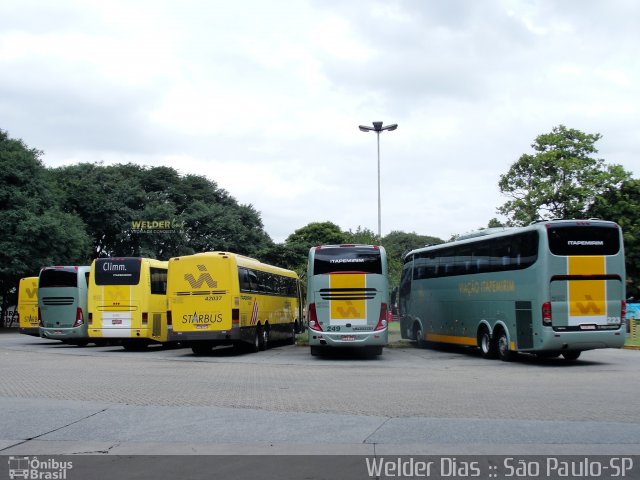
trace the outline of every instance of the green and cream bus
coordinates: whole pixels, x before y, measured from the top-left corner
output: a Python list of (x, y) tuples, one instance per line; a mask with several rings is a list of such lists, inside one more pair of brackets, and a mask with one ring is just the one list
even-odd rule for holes
[(307, 283), (308, 334), (311, 355), (317, 355), (327, 348), (354, 347), (365, 348), (375, 355), (381, 354), (388, 341), (388, 329), (390, 296), (386, 253), (384, 247), (368, 245), (324, 245), (311, 248), (308, 255)]
[(568, 360), (576, 360), (584, 350), (623, 347), (626, 336), (623, 320), (625, 316), (625, 272), (622, 233), (620, 227), (612, 222), (596, 220), (556, 220), (538, 222), (525, 227), (485, 230), (450, 243), (416, 249), (405, 255), (399, 290), (399, 303), (402, 338), (416, 340), (422, 346), (434, 342), (478, 347), (485, 358), (498, 357), (506, 361), (512, 359), (515, 352), (526, 352), (548, 357), (562, 355)]
[(44, 268), (40, 271), (38, 285), (38, 313), (40, 324), (40, 336), (44, 338), (60, 340), (66, 343), (84, 346), (89, 343), (87, 317), (88, 319), (88, 287), (90, 270), (90, 266), (53, 266)]

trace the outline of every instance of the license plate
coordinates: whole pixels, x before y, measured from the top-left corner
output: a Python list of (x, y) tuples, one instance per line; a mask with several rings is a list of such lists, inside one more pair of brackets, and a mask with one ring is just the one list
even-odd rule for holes
[(61, 334), (64, 332), (57, 330), (59, 331), (54, 331), (54, 334)]
[(596, 326), (594, 325), (580, 325), (581, 330), (596, 330)]
[(342, 341), (355, 341), (355, 336), (349, 335), (342, 335), (341, 338)]
[(120, 325), (122, 324), (122, 320), (112, 320), (112, 325)]
[(206, 329), (210, 326), (207, 324), (197, 324), (196, 327), (196, 329)]

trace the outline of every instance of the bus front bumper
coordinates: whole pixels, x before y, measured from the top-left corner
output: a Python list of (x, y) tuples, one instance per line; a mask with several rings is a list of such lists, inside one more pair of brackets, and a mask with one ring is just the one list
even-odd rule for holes
[(370, 346), (386, 346), (388, 343), (388, 329), (375, 331), (357, 332), (319, 332), (308, 328), (309, 346), (320, 346), (344, 348), (356, 348)]

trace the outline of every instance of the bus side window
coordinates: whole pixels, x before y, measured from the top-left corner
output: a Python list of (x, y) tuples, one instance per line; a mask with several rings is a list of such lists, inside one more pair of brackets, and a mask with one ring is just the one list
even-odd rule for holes
[(167, 270), (165, 269), (150, 267), (151, 286), (151, 294), (159, 294), (166, 295), (167, 275)]

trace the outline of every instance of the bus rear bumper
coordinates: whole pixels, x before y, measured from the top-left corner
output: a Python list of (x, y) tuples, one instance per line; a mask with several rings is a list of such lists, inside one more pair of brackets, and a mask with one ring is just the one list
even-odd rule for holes
[(627, 336), (623, 328), (617, 330), (603, 331), (555, 332), (551, 333), (545, 338), (535, 345), (535, 350), (556, 351), (560, 352), (570, 350), (587, 350), (603, 348), (623, 348)]
[(245, 338), (241, 334), (240, 329), (231, 329), (233, 330), (219, 331), (193, 332), (179, 332), (173, 331), (172, 336), (171, 334), (172, 341), (185, 342), (192, 342), (205, 341), (213, 344), (226, 345), (242, 340), (249, 341), (249, 337)]
[(44, 338), (63, 341), (64, 342), (82, 341), (88, 339), (88, 332), (86, 326), (79, 326), (81, 327), (67, 328), (40, 328), (40, 336)]
[(388, 333), (387, 329), (375, 331), (361, 332), (318, 332), (310, 329), (308, 330), (309, 346), (320, 346), (344, 348), (354, 348), (372, 346), (386, 346), (388, 343)]

